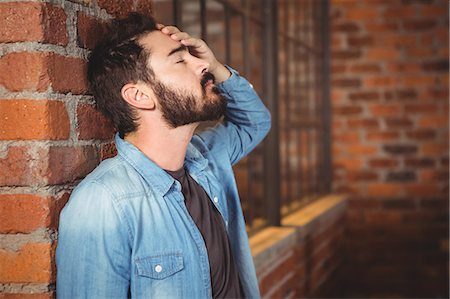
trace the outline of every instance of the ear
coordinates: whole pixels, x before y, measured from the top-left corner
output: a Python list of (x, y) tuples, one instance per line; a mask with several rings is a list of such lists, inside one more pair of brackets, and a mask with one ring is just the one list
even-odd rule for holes
[(124, 85), (121, 90), (121, 94), (124, 100), (134, 107), (141, 109), (147, 110), (151, 110), (155, 109), (154, 95), (151, 89), (141, 84), (127, 83), (129, 84)]

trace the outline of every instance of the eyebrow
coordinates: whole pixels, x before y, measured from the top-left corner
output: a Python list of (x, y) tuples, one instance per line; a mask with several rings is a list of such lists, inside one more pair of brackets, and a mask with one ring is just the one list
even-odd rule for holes
[(178, 52), (185, 51), (187, 51), (187, 46), (182, 44), (181, 46), (180, 44), (180, 46), (176, 48), (171, 50), (169, 54), (167, 55), (168, 57)]

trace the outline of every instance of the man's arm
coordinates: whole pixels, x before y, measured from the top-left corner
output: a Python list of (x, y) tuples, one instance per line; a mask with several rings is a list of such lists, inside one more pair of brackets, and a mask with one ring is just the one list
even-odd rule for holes
[(127, 298), (130, 276), (130, 242), (126, 224), (122, 220), (115, 206), (111, 196), (105, 187), (93, 181), (80, 185), (73, 193), (68, 203), (61, 213), (59, 228), (59, 237), (56, 255), (57, 271), (57, 298)]
[(230, 68), (232, 74), (230, 78), (218, 85), (219, 90), (228, 100), (224, 121), (214, 127), (199, 134), (200, 137), (210, 150), (217, 148), (227, 149), (232, 166), (248, 154), (260, 143), (270, 130), (271, 124), (271, 117), (269, 112), (249, 82), (234, 70)]

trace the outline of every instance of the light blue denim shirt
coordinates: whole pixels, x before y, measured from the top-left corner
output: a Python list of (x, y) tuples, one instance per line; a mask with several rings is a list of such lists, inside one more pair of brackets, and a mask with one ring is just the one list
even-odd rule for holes
[[(201, 234), (187, 211), (179, 183), (131, 144), (116, 136), (117, 156), (104, 161), (76, 187), (61, 214), (56, 255), (57, 273), (57, 298), (125, 298), (129, 296), (136, 298), (211, 298), (212, 294), (207, 250)], [(223, 217), (246, 298), (260, 298), (258, 285), (232, 166), (249, 153), (265, 136), (270, 128), (270, 114), (248, 82), (231, 68), (232, 76), (217, 86), (229, 101), (224, 121), (213, 128), (194, 135), (188, 147), (184, 164), (190, 174), (205, 190)]]

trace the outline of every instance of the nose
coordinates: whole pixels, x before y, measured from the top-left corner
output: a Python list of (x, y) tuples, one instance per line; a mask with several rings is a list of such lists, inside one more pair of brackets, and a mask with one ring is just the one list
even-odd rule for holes
[(193, 56), (192, 55), (193, 62), (192, 62), (195, 73), (200, 77), (206, 72), (208, 71), (210, 66), (208, 62), (200, 58)]

